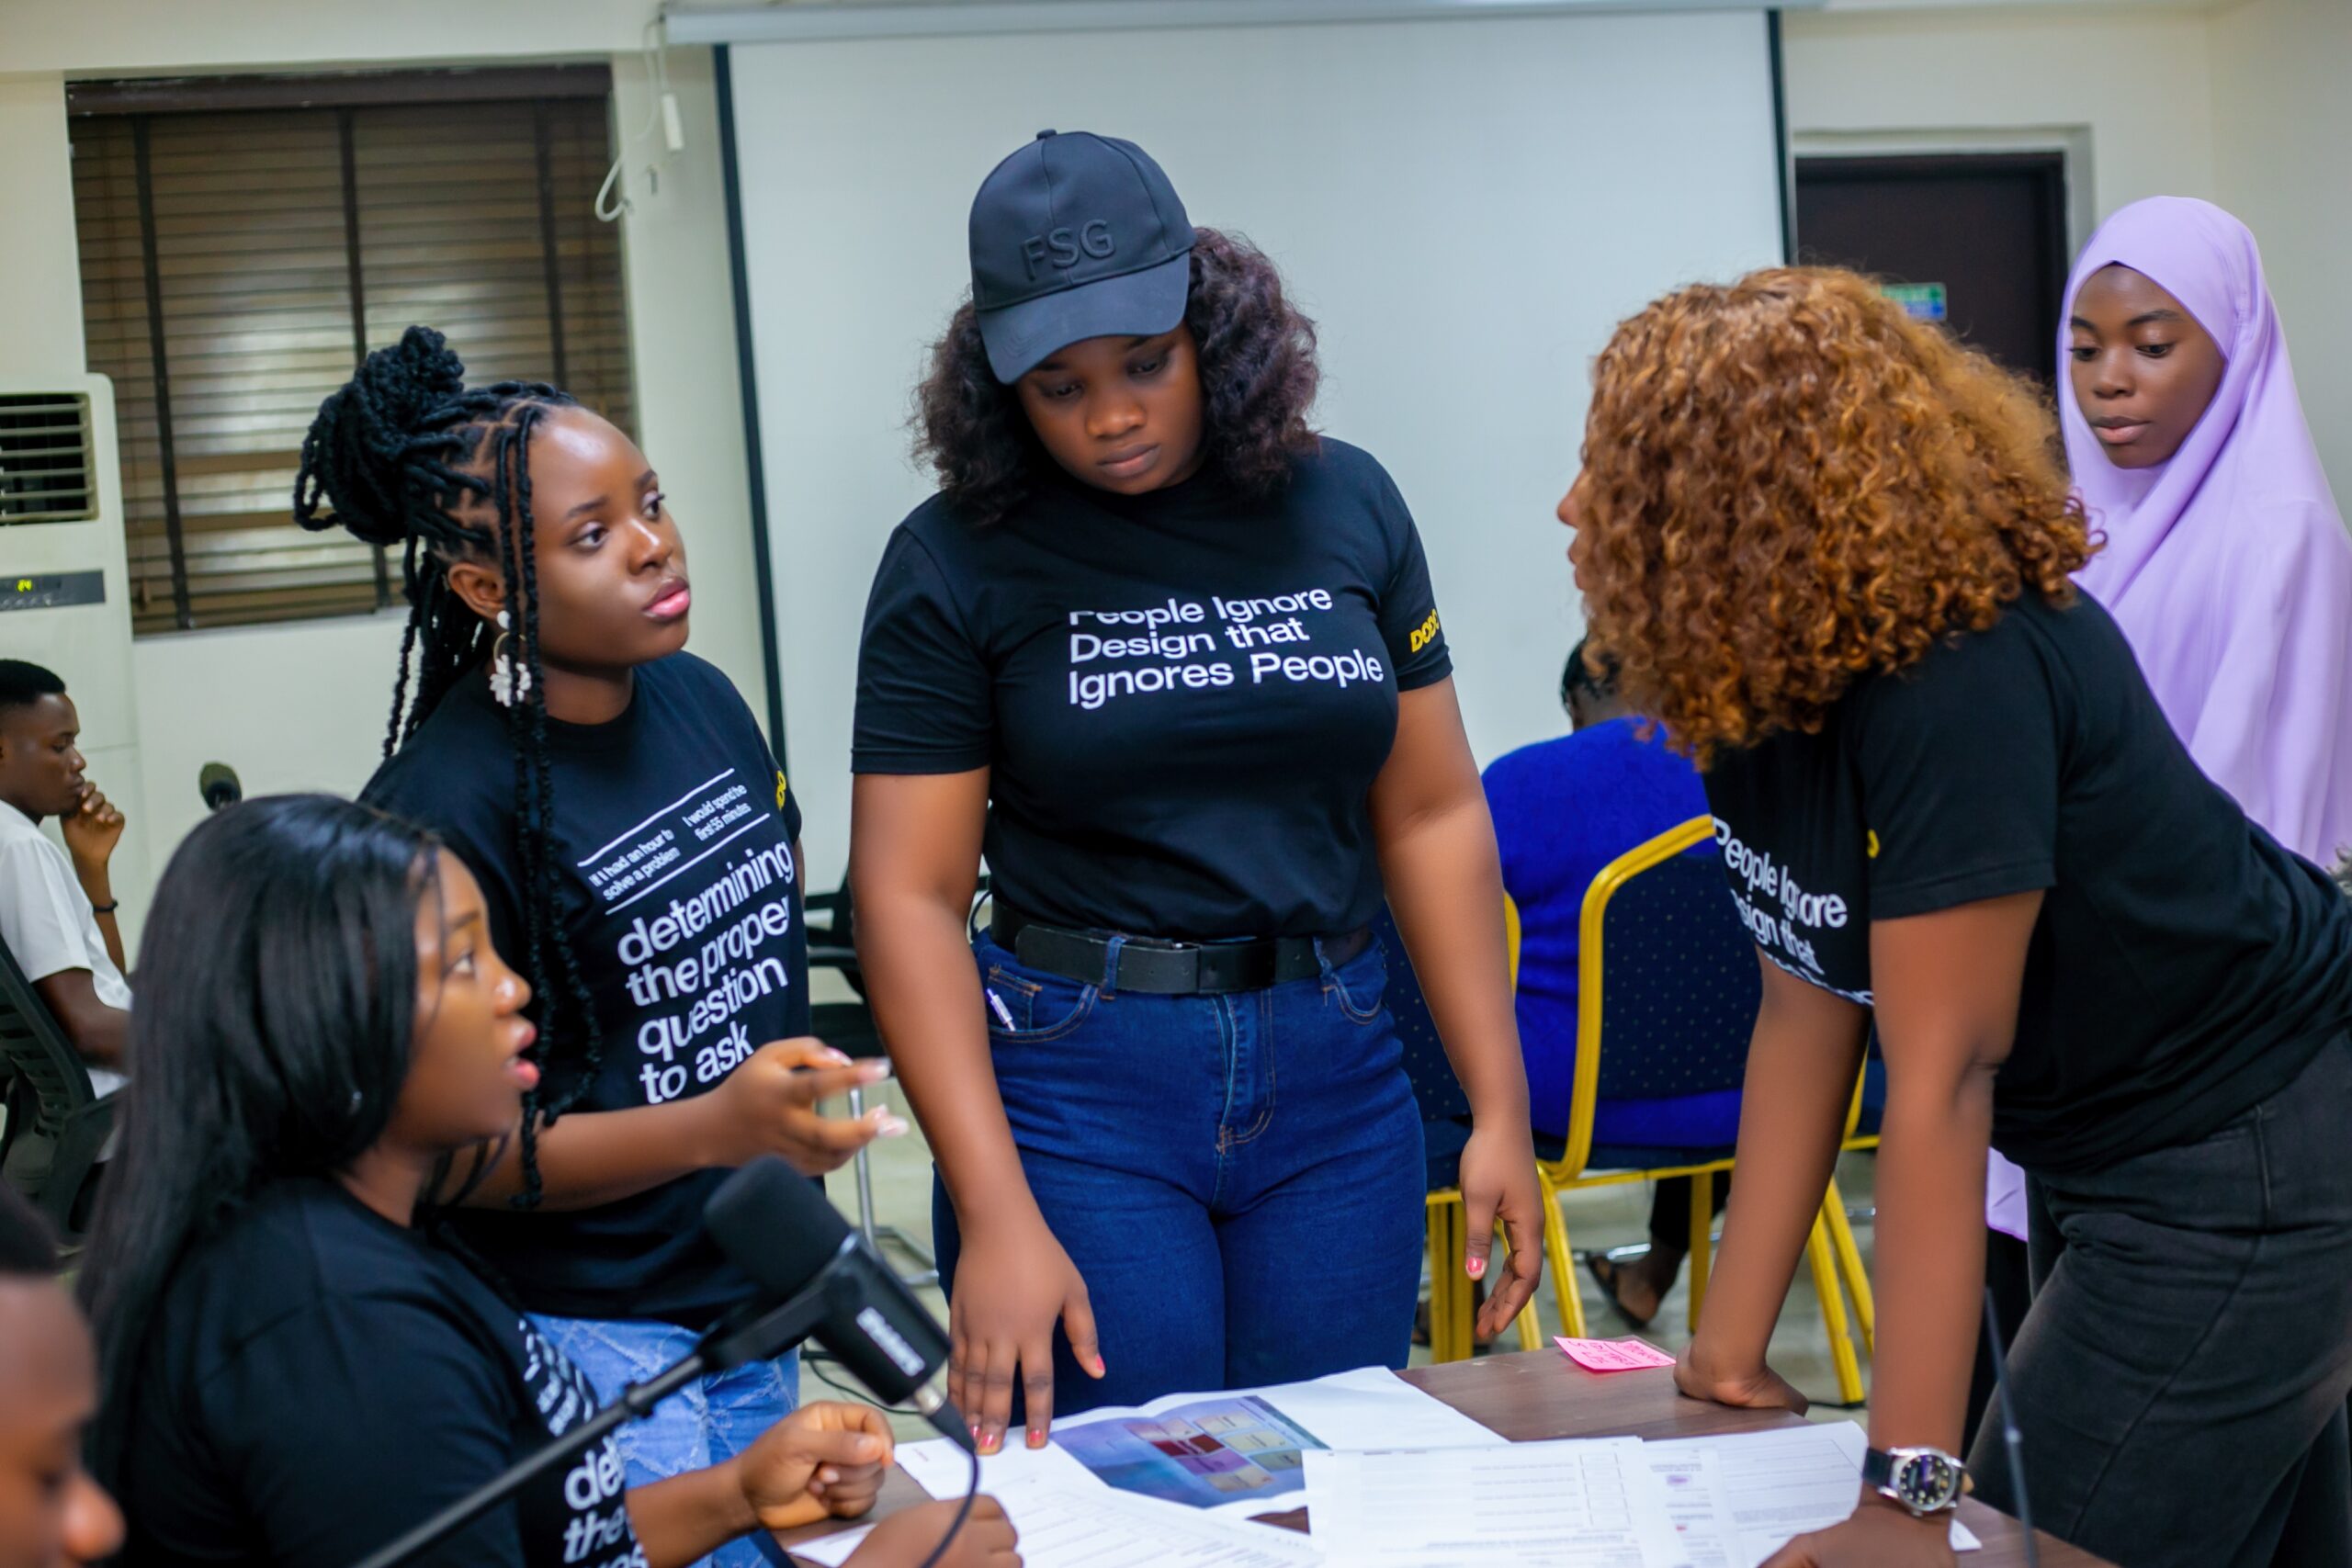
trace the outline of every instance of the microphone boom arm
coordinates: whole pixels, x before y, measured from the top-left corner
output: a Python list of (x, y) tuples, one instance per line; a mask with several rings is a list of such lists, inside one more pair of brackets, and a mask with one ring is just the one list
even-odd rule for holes
[(753, 1359), (771, 1358), (805, 1337), (826, 1315), (826, 1294), (821, 1283), (762, 1314), (721, 1319), (679, 1362), (647, 1380), (626, 1386), (615, 1401), (582, 1425), (554, 1439), (493, 1479), (363, 1560), (356, 1568), (391, 1568), (413, 1560), (502, 1503), (537, 1477), (571, 1459), (621, 1426), (645, 1417), (664, 1399), (707, 1373), (724, 1371)]

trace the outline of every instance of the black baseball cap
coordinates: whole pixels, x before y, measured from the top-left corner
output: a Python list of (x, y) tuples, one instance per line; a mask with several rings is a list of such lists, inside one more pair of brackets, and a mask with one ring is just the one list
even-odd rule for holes
[(1170, 331), (1182, 321), (1187, 301), (1193, 231), (1181, 200), (1159, 164), (1133, 142), (1085, 133), (1047, 130), (999, 164), (984, 181), (970, 210), (969, 246), (978, 322), (994, 375), (1008, 385), (1066, 344), (1101, 335), (1150, 336)]

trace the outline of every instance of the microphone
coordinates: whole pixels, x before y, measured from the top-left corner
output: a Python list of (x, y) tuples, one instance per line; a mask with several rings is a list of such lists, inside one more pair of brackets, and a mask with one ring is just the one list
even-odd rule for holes
[(217, 811), (242, 799), (242, 784), (235, 771), (224, 763), (209, 762), (202, 766), (199, 774), (199, 792), (208, 810)]
[(968, 1423), (945, 1394), (944, 1382), (951, 1347), (945, 1332), (878, 1254), (824, 1198), (818, 1188), (778, 1157), (770, 1155), (740, 1168), (718, 1188), (704, 1207), (704, 1228), (731, 1263), (752, 1278), (768, 1300), (803, 1302), (817, 1313), (810, 1333), (884, 1404), (912, 1404), (938, 1431), (967, 1451), (976, 1451)]

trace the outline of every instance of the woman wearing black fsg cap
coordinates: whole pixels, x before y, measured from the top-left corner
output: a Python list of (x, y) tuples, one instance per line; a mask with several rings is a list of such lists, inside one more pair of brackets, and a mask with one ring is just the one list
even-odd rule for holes
[[(1499, 1215), (1513, 1249), (1479, 1326), (1507, 1325), (1535, 1288), (1541, 1213), (1507, 968), (1498, 857), (1419, 539), (1397, 490), (1374, 459), (1307, 426), (1317, 379), (1313, 325), (1287, 301), (1272, 263), (1240, 237), (1193, 227), (1161, 169), (1132, 142), (1046, 131), (989, 175), (969, 218), (974, 298), (955, 313), (921, 391), (921, 451), (941, 483), (888, 543), (866, 614), (856, 712), (852, 873), (860, 952), (879, 1021), (939, 1162), (935, 1214), (956, 1343), (953, 1393), (992, 1450), (1022, 1400), (1033, 1447), (1057, 1411), (1405, 1361), (1417, 1292), (1425, 1174), (1415, 1108), (1382, 1000), (1385, 959), (1367, 930), (1385, 893), (1477, 1119), (1462, 1167), (1476, 1278)], [(966, 959), (967, 916), (983, 852), (993, 874), (993, 921)]]

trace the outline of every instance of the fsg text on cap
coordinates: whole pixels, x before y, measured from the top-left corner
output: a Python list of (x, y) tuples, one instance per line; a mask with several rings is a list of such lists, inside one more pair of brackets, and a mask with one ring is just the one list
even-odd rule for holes
[(969, 233), (974, 303), (991, 369), (1001, 382), (1010, 383), (1067, 344), (1105, 335), (1150, 336), (1170, 331), (1182, 320), (1188, 293), (1193, 231), (1181, 200), (1159, 164), (1133, 142), (1088, 133), (1046, 131), (1002, 161), (985, 179), (970, 210)]

